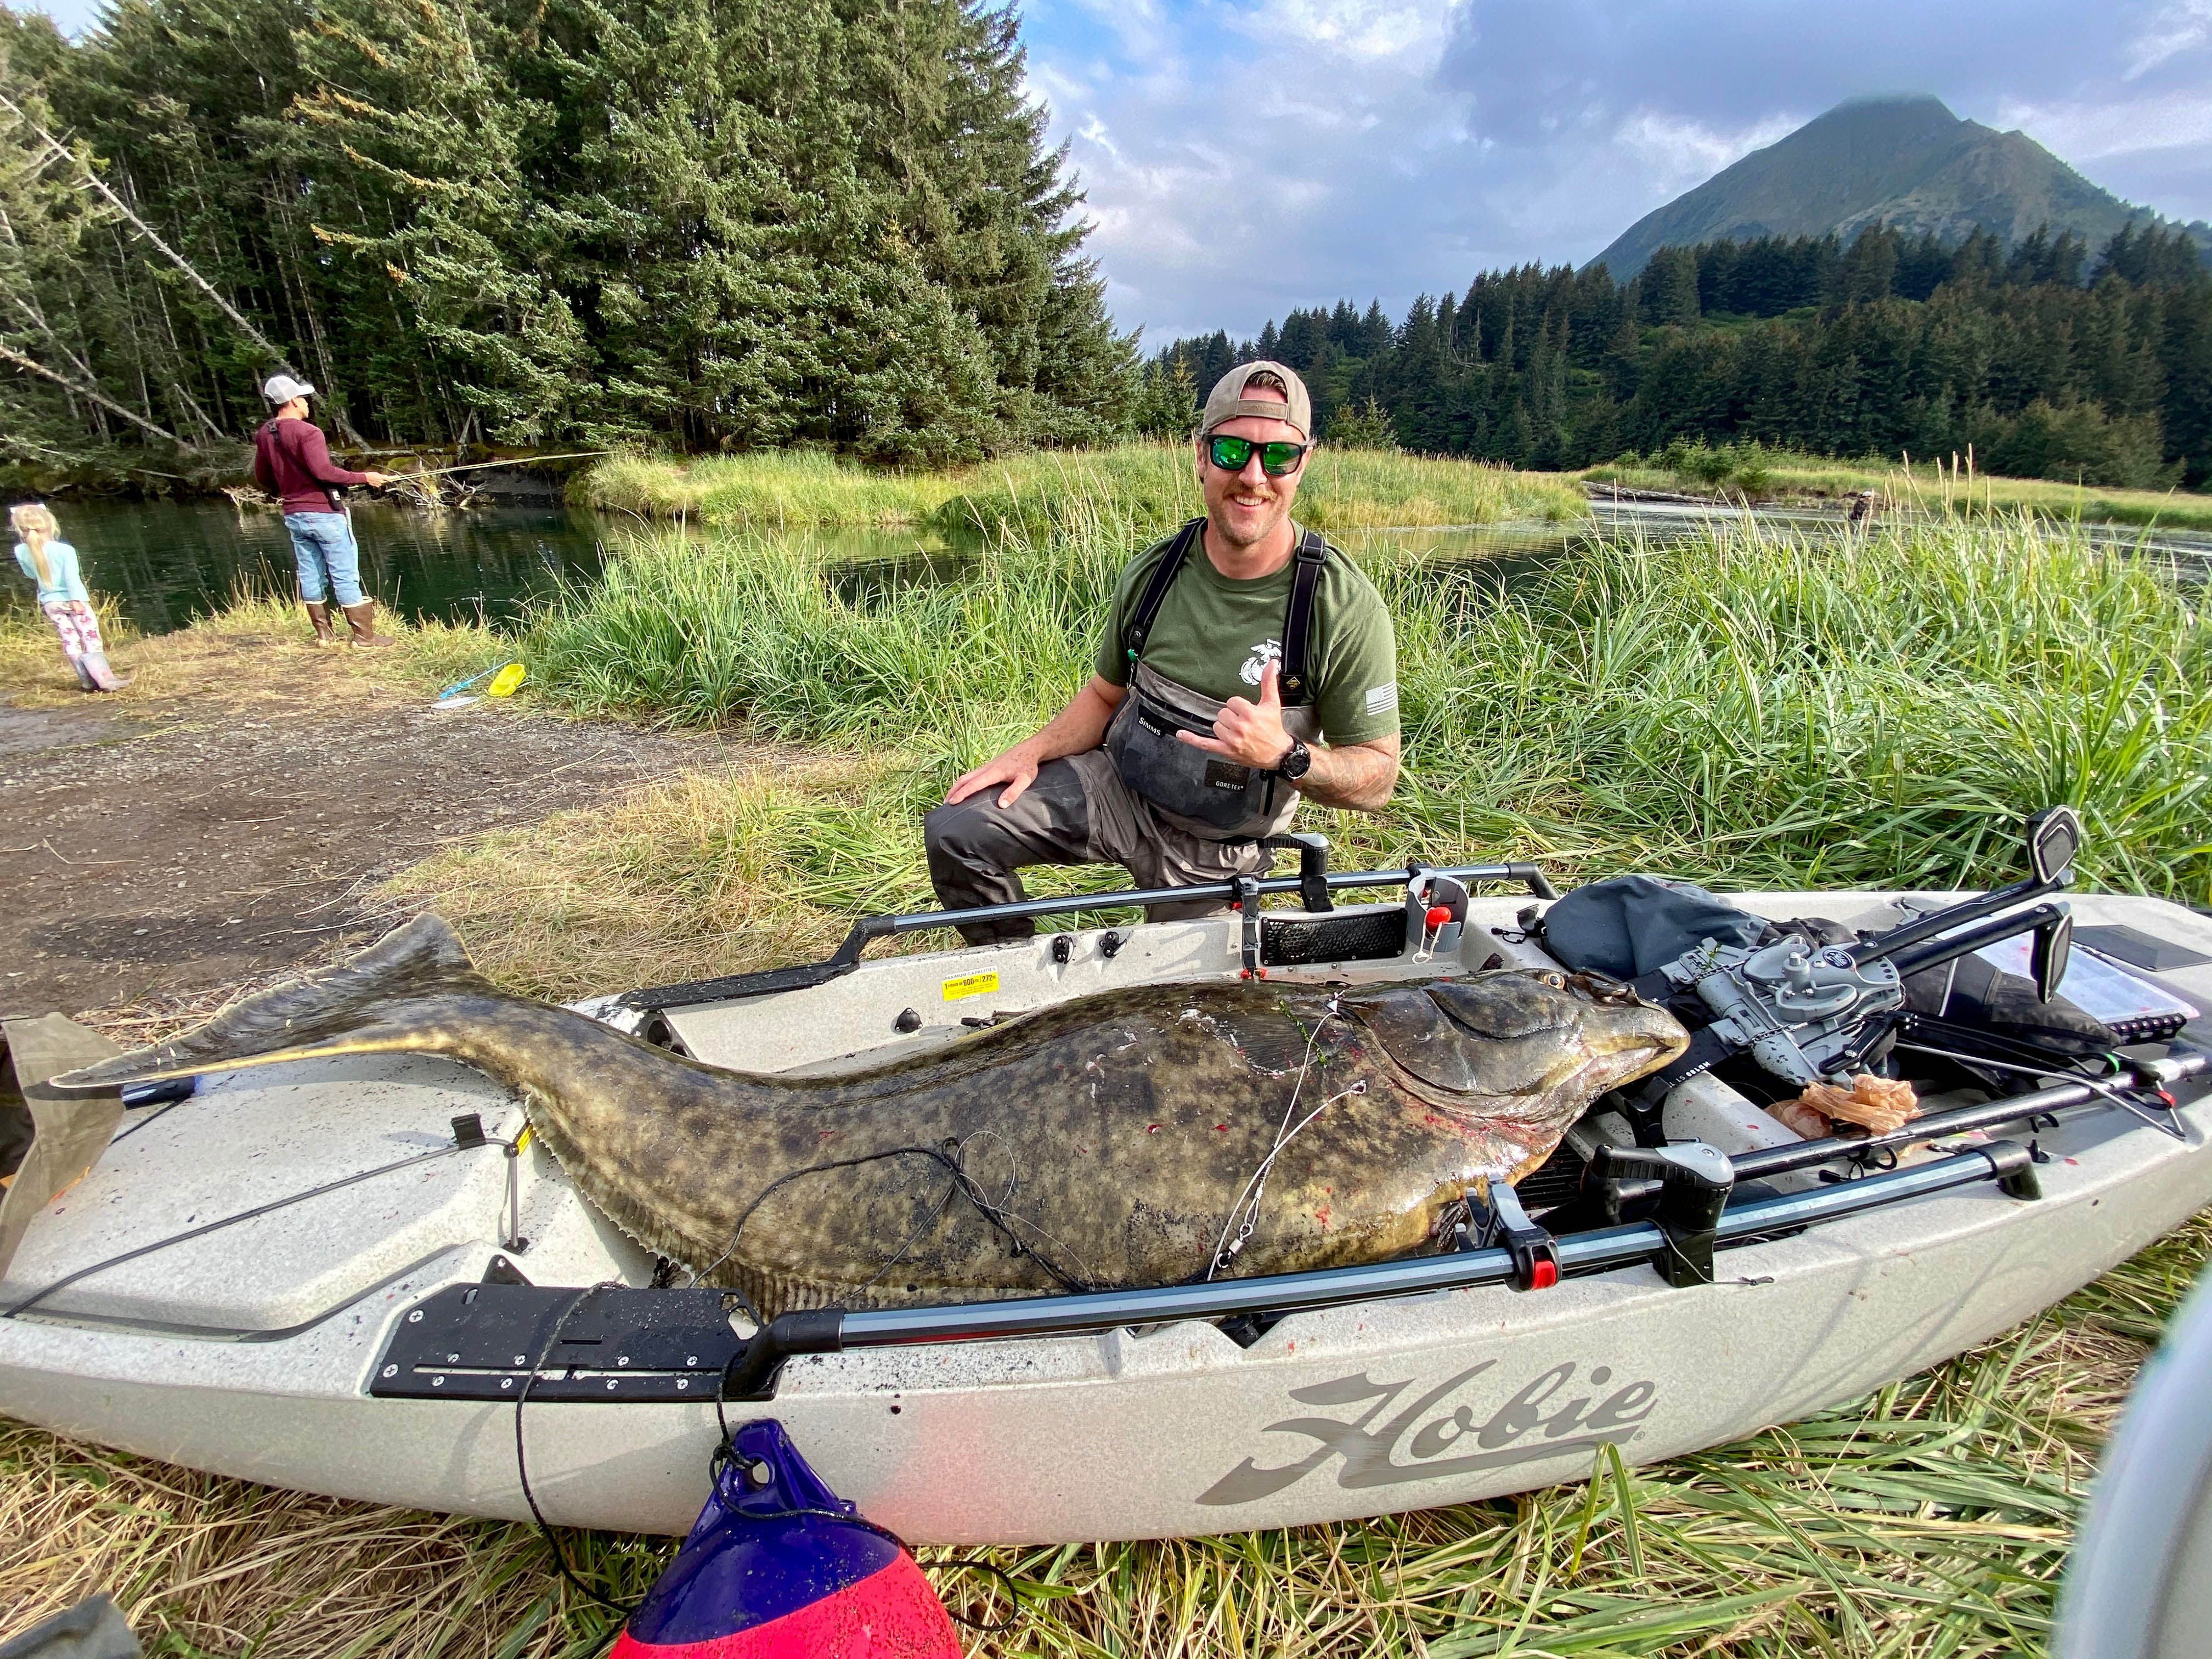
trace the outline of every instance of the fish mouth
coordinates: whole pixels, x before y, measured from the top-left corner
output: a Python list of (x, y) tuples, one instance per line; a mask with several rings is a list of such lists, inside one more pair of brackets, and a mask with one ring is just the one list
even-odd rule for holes
[(1589, 1102), (1665, 1064), (1687, 1047), (1687, 1035), (1672, 1015), (1611, 981), (1590, 981), (1560, 971), (1520, 971), (1405, 985), (1346, 1000), (1347, 1011), (1373, 1034), (1375, 1051), (1413, 1097), (1469, 1127), (1496, 1131), (1515, 1123), (1547, 1131), (1566, 1114), (1577, 1116)]
[[(1678, 1025), (1673, 1033), (1660, 1030), (1647, 1033), (1624, 1034), (1613, 1043), (1594, 1046), (1593, 1057), (1600, 1062), (1610, 1062), (1599, 1067), (1604, 1078), (1595, 1092), (1601, 1094), (1646, 1076), (1677, 1058), (1687, 1047), (1686, 1038)], [(1672, 1019), (1661, 1010), (1654, 1010), (1664, 1018)]]

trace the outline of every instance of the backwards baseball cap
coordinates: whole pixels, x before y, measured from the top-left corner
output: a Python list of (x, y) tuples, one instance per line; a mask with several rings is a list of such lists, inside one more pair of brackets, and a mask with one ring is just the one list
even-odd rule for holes
[[(1249, 416), (1287, 421), (1305, 441), (1311, 438), (1311, 408), (1309, 391), (1297, 373), (1282, 363), (1264, 360), (1237, 366), (1215, 384), (1206, 400), (1197, 435), (1203, 438), (1230, 420)], [(1247, 389), (1255, 377), (1271, 376), (1280, 381), (1287, 395), (1287, 408), (1283, 398), (1247, 396)]]
[(270, 377), (262, 388), (264, 398), (272, 404), (280, 405), (295, 399), (316, 395), (316, 389), (312, 383), (296, 380), (286, 374), (280, 374)]

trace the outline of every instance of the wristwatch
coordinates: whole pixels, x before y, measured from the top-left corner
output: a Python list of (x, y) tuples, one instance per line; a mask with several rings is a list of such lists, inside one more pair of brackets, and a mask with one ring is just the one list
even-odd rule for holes
[(1303, 779), (1310, 769), (1312, 758), (1311, 750), (1303, 740), (1293, 736), (1289, 751), (1274, 769), (1285, 781), (1295, 783)]

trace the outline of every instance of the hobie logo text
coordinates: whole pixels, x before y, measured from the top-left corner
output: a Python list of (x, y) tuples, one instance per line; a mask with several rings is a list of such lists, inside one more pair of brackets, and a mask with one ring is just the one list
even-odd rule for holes
[(1497, 1364), (1488, 1359), (1447, 1378), (1392, 1411), (1413, 1382), (1377, 1382), (1362, 1372), (1291, 1391), (1291, 1400), (1322, 1407), (1367, 1405), (1357, 1418), (1296, 1417), (1267, 1425), (1266, 1431), (1302, 1435), (1317, 1443), (1305, 1456), (1291, 1464), (1265, 1468), (1249, 1458), (1199, 1497), (1199, 1504), (1224, 1507), (1270, 1497), (1337, 1459), (1336, 1480), (1342, 1488), (1363, 1488), (1431, 1480), (1592, 1450), (1606, 1442), (1626, 1443), (1652, 1410), (1657, 1385), (1645, 1378), (1615, 1386), (1610, 1368), (1595, 1366), (1577, 1388), (1576, 1364), (1565, 1362), (1532, 1379), (1479, 1421), (1474, 1404), (1446, 1405), (1451, 1396)]

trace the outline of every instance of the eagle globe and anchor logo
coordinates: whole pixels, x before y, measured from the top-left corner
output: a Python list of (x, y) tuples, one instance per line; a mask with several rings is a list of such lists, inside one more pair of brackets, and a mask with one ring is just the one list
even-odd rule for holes
[(1202, 1505), (1227, 1506), (1257, 1501), (1279, 1492), (1336, 1459), (1339, 1487), (1359, 1489), (1427, 1480), (1593, 1451), (1601, 1444), (1631, 1440), (1654, 1407), (1658, 1385), (1649, 1378), (1620, 1382), (1604, 1364), (1593, 1367), (1577, 1385), (1577, 1364), (1566, 1361), (1529, 1380), (1480, 1422), (1474, 1404), (1445, 1405), (1451, 1396), (1497, 1366), (1486, 1359), (1445, 1378), (1393, 1411), (1415, 1381), (1376, 1382), (1364, 1371), (1290, 1390), (1290, 1400), (1319, 1407), (1366, 1407), (1356, 1418), (1295, 1417), (1267, 1425), (1262, 1432), (1301, 1435), (1317, 1443), (1302, 1459), (1270, 1468), (1249, 1458), (1196, 1498)]
[(1267, 666), (1272, 663), (1279, 666), (1282, 656), (1282, 646), (1279, 640), (1269, 638), (1255, 643), (1251, 648), (1239, 672), (1241, 679), (1248, 685), (1256, 687), (1261, 684)]

